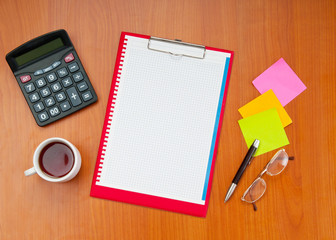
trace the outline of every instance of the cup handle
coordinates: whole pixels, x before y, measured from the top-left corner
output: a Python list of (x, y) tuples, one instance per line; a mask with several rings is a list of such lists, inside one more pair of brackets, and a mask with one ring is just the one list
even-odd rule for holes
[(25, 176), (30, 176), (36, 173), (36, 171), (34, 167), (33, 167), (25, 171), (24, 172)]

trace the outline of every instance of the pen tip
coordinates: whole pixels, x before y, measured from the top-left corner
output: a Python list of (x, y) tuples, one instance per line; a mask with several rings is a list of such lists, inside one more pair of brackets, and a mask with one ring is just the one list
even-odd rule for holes
[(237, 185), (238, 184), (232, 183), (230, 186), (230, 187), (227, 193), (225, 198), (224, 203), (228, 201), (229, 200)]

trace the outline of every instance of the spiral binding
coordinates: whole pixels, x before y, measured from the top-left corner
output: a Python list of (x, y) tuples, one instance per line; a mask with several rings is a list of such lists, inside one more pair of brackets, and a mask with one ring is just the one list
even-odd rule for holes
[(100, 156), (100, 160), (99, 165), (97, 172), (96, 182), (97, 184), (100, 180), (102, 169), (104, 163), (107, 146), (107, 141), (110, 133), (113, 116), (116, 101), (119, 87), (120, 79), (124, 62), (126, 48), (128, 39), (125, 38), (123, 44), (122, 50), (121, 51), (121, 55), (119, 60), (119, 64), (117, 72), (116, 80), (115, 85), (113, 90), (113, 94), (111, 100), (110, 110), (108, 114), (108, 118), (105, 131), (103, 144), (102, 149)]

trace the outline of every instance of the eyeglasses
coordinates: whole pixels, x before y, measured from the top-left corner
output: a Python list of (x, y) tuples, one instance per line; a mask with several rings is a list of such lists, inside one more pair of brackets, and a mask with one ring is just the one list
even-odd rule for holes
[(255, 203), (258, 200), (263, 196), (266, 190), (266, 183), (262, 177), (266, 172), (269, 176), (274, 176), (279, 174), (284, 170), (288, 163), (288, 160), (292, 160), (295, 158), (293, 157), (288, 157), (288, 156), (284, 149), (283, 149), (281, 150), (280, 150), (276, 153), (254, 181), (245, 192), (241, 199), (243, 201), (253, 204), (254, 210), (256, 211), (257, 209)]

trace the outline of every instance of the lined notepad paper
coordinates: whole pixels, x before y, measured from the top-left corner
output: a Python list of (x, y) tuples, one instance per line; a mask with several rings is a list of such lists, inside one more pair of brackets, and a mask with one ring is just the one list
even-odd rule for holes
[(148, 39), (134, 36), (130, 36), (126, 34), (122, 42), (123, 48), (120, 58), (121, 63), (119, 67), (112, 99), (109, 106), (103, 144), (102, 150), (98, 157), (99, 164), (93, 186), (99, 186), (195, 204), (205, 205), (210, 173), (223, 101), (226, 80), (231, 53), (207, 50), (204, 59), (176, 56), (148, 49)]

